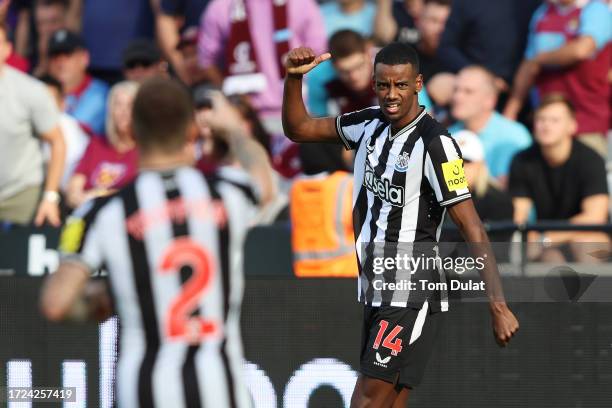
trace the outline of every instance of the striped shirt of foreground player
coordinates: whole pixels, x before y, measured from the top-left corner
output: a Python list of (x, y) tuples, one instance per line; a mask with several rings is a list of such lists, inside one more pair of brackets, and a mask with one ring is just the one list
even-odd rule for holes
[[(379, 407), (405, 406), (409, 389), (419, 384), (433, 346), (442, 313), (434, 313), (448, 308), (443, 294), (436, 290), (426, 293), (392, 293), (386, 299), (378, 293), (372, 282), (380, 278), (374, 268), (375, 247), (382, 245), (384, 258), (394, 259), (399, 255), (400, 244), (429, 244), (432, 249), (438, 238), (445, 211), (449, 212), (468, 242), (474, 243), (474, 257), (485, 259), (482, 274), (490, 301), (495, 340), (505, 346), (518, 328), (518, 322), (506, 305), (494, 257), (488, 239), (472, 203), (464, 174), (460, 150), (443, 126), (426, 114), (418, 102), (418, 93), (424, 86), (416, 51), (407, 44), (391, 43), (380, 50), (374, 61), (374, 83), (379, 106), (333, 118), (313, 118), (306, 112), (301, 93), (303, 75), (332, 56), (328, 53), (318, 56), (309, 48), (297, 48), (288, 53), (283, 105), (283, 124), (285, 132), (293, 141), (343, 143), (347, 149), (356, 149), (354, 169), (353, 220), (359, 266), (359, 298), (364, 304), (364, 314), (360, 372), (351, 403), (352, 407), (374, 406)], [(384, 282), (396, 282), (401, 272), (397, 269), (383, 272)], [(443, 277), (443, 272), (433, 269), (425, 272), (431, 282), (439, 282)]]
[(168, 79), (154, 79), (143, 85), (134, 102), (134, 122), (141, 163), (140, 173), (133, 182), (114, 195), (89, 202), (77, 210), (63, 231), (60, 245), (63, 255), (59, 270), (50, 277), (43, 290), (42, 310), (52, 321), (68, 318), (106, 317), (109, 311), (102, 290), (87, 283), (89, 274), (104, 265), (108, 270), (110, 286), (121, 322), (120, 353), (117, 371), (117, 401), (119, 407), (249, 407), (249, 398), (241, 379), (242, 348), (239, 321), (243, 282), (241, 263), (241, 250), (247, 227), (255, 212), (254, 196), (245, 174), (227, 168), (207, 179), (191, 166), (193, 158), (189, 151), (194, 141), (187, 136), (193, 116), (189, 94), (178, 84)]

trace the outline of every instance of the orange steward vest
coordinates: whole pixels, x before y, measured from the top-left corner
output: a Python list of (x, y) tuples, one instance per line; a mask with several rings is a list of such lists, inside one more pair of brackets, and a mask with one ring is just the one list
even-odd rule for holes
[(292, 224), (292, 244), (295, 275), (299, 277), (356, 277), (358, 273), (354, 242), (354, 237), (352, 221), (352, 196), (353, 178), (351, 174), (339, 171), (323, 178), (315, 178), (299, 179), (294, 182), (290, 195), (290, 213)]

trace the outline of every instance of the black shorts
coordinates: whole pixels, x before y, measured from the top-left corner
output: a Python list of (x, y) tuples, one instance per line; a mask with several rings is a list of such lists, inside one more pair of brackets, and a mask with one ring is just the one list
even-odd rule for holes
[(444, 313), (440, 312), (432, 313), (426, 305), (420, 311), (414, 308), (385, 306), (378, 307), (364, 306), (364, 315), (360, 364), (360, 372), (364, 375), (389, 382), (404, 387), (413, 388), (420, 384), (428, 361), (434, 346), (435, 339)]

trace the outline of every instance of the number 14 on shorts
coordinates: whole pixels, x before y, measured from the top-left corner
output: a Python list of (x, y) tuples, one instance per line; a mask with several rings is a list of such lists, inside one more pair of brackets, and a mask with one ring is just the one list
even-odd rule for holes
[(382, 340), (382, 346), (391, 350), (391, 354), (395, 356), (399, 355), (397, 354), (402, 351), (402, 339), (396, 338), (403, 329), (403, 326), (396, 325), (383, 340), (383, 337), (389, 325), (388, 321), (382, 319), (379, 323), (380, 328), (376, 337), (373, 345), (373, 349), (378, 350), (380, 346)]

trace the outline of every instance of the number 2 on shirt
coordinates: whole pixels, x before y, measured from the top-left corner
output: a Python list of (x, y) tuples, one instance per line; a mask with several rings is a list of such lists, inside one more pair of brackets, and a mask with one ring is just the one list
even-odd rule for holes
[(197, 309), (201, 298), (209, 288), (214, 271), (209, 253), (200, 245), (191, 239), (186, 237), (174, 240), (169, 246), (162, 257), (159, 269), (161, 274), (178, 273), (183, 266), (190, 266), (193, 271), (192, 276), (183, 284), (181, 292), (172, 301), (165, 322), (165, 332), (169, 338), (177, 340), (184, 340), (192, 344), (200, 342), (206, 338), (218, 334), (219, 328), (217, 323), (206, 319), (201, 316), (191, 316), (192, 312)]
[(389, 323), (385, 320), (381, 320), (379, 324), (380, 328), (374, 342), (373, 347), (376, 351), (380, 346), (382, 341), (382, 346), (391, 350), (391, 354), (396, 357), (402, 349), (402, 339), (395, 339), (398, 335), (403, 329), (403, 326), (396, 325), (386, 337), (382, 340), (383, 336), (388, 327)]

